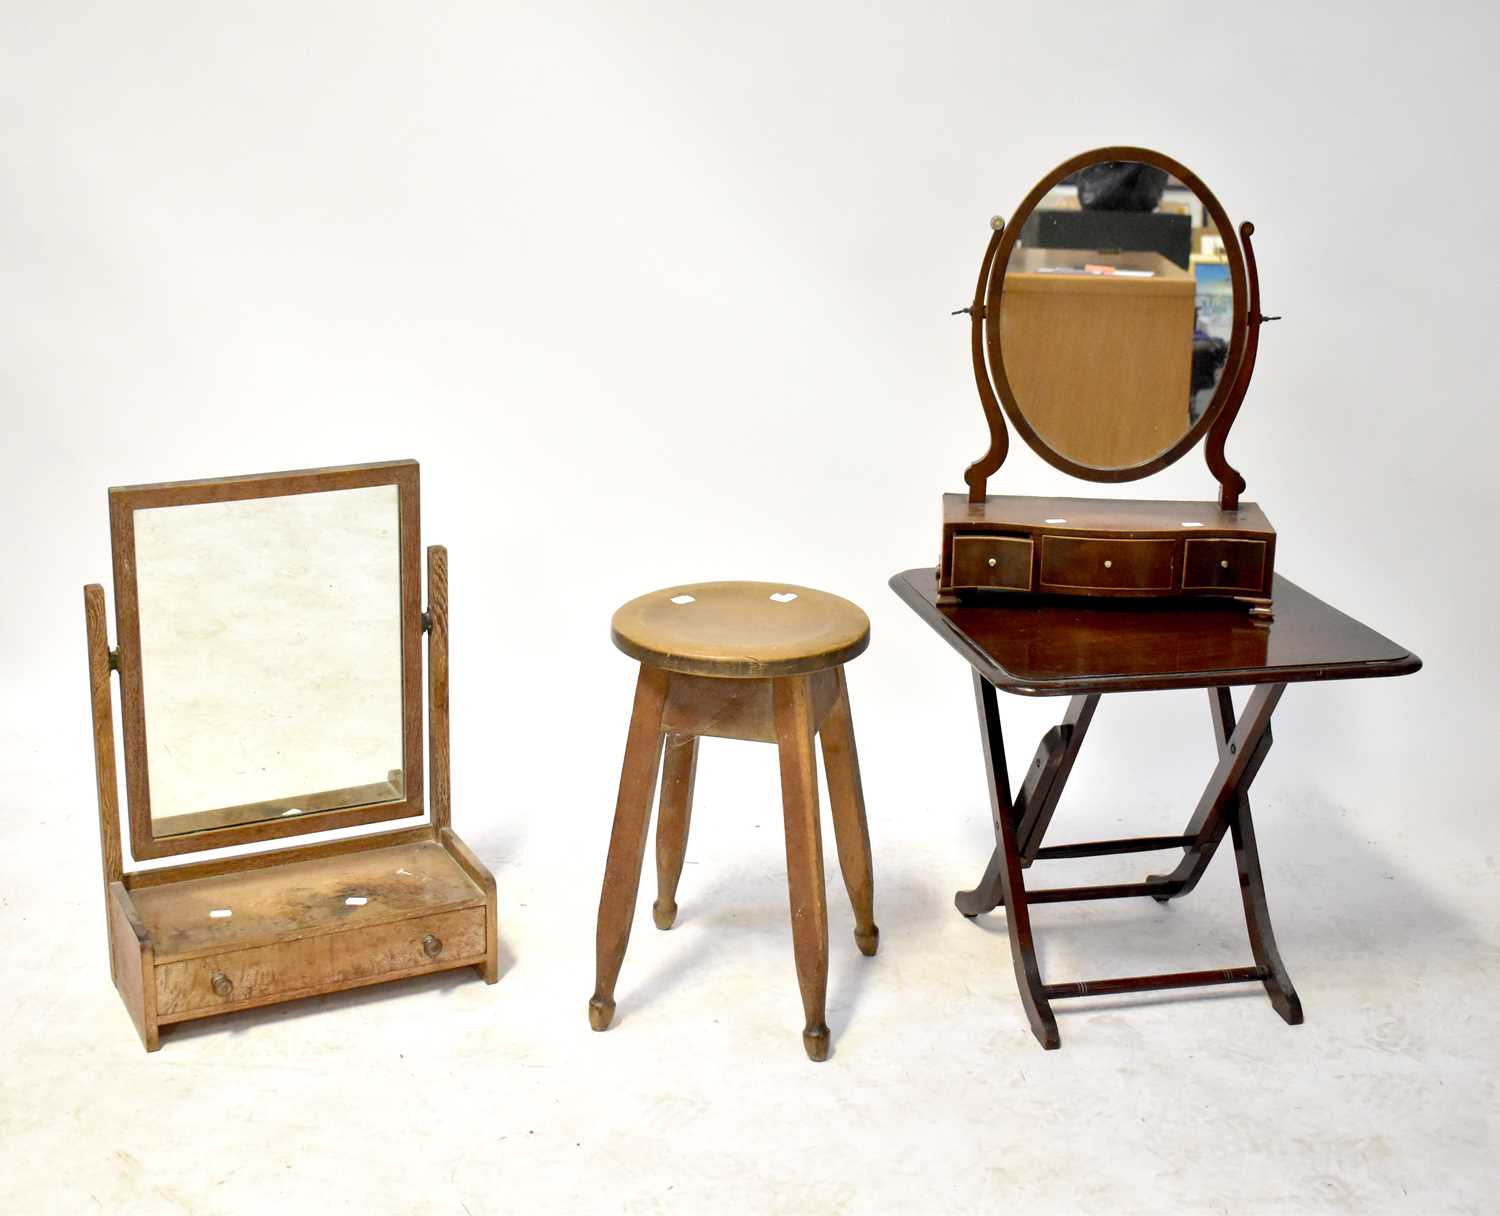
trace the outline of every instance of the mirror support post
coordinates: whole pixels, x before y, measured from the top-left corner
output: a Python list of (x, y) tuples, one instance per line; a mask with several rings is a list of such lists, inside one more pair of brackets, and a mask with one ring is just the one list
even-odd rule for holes
[(447, 552), (444, 546), (434, 545), (427, 548), (427, 574), (428, 608), (423, 620), (427, 624), (429, 771), (430, 811), (433, 826), (439, 833), (451, 825), (451, 799), (449, 753), (448, 593), (448, 573)]
[(84, 586), (84, 598), (97, 796), (101, 845), (107, 940), (110, 944), (110, 963), (112, 980), (117, 973), (109, 910), (111, 884), (123, 880), (123, 869), (112, 701), (111, 672), (116, 666), (108, 644), (104, 590), (98, 583)]
[(1236, 510), (1246, 486), (1243, 476), (1229, 464), (1224, 454), (1226, 439), (1246, 394), (1256, 360), (1259, 333), (1262, 321), (1257, 267), (1251, 237), (1255, 229), (1253, 223), (1246, 221), (1240, 225), (1241, 244), (1243, 248), (1247, 282), (1247, 326), (1244, 352), (1236, 369), (1233, 387), (1219, 415), (1212, 425), (1205, 442), (1205, 457), (1210, 471), (1220, 484), (1220, 508), (1227, 511)]
[(992, 236), (982, 261), (972, 307), (968, 310), (971, 320), (971, 348), (974, 373), (982, 407), (990, 429), (989, 446), (984, 456), (969, 466), (964, 474), (970, 503), (985, 502), (987, 477), (999, 469), (1008, 452), (1008, 431), (990, 378), (985, 349), (986, 301), (997, 252), (1005, 233), (1005, 220), (996, 215), (991, 221)]

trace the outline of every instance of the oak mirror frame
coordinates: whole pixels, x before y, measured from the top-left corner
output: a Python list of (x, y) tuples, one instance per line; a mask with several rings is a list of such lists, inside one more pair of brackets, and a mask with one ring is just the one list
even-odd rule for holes
[[(1116, 482), (1141, 479), (1175, 462), (1209, 433), (1218, 437), (1217, 466), (1212, 439), (1208, 455), (1210, 467), (1229, 489), (1229, 481), (1221, 474), (1223, 434), (1232, 422), (1254, 361), (1254, 338), (1249, 314), (1258, 307), (1252, 260), (1248, 281), (1245, 254), (1223, 206), (1194, 173), (1170, 157), (1145, 148), (1118, 146), (1091, 150), (1065, 161), (1035, 184), (1008, 221), (994, 220), (993, 235), (981, 268), (972, 309), (974, 371), (991, 435), (989, 451), (967, 472), (971, 501), (983, 500), (986, 477), (998, 470), (1008, 448), (1004, 417), (1042, 459), (1069, 475), (1094, 482)], [(1175, 439), (1150, 457), (1113, 468), (1075, 461), (1048, 441), (1032, 423), (1006, 372), (1002, 319), (1007, 276), (1027, 222), (1053, 190), (1080, 171), (1109, 162), (1136, 162), (1159, 169), (1195, 195), (1221, 240), (1232, 292), (1232, 327), (1222, 369), (1207, 407)], [(1107, 407), (1107, 402), (1080, 402), (1079, 409)], [(1222, 473), (1237, 481), (1237, 474), (1225, 467)], [(1242, 231), (1248, 244), (1249, 224)]]
[[(419, 465), (410, 460), (257, 475), (110, 488), (109, 496), (118, 650), (114, 660), (120, 674), (122, 731), (131, 851), (136, 859), (150, 859), (424, 815), (422, 745), (423, 708), (419, 492)], [(350, 621), (373, 614), (394, 628), (396, 644), (381, 687), (393, 696), (378, 698), (388, 748), (395, 748), (394, 729), (399, 716), (399, 772), (382, 767), (373, 783), (357, 782), (343, 789), (291, 790), (241, 806), (203, 805), (153, 818), (150, 731), (148, 689), (165, 675), (142, 657), (142, 580), (153, 572), (142, 569), (137, 512), (157, 512), (146, 523), (174, 517), (158, 509), (263, 502), (272, 520), (279, 505), (308, 507), (332, 503), (339, 491), (392, 491), (396, 512), (394, 536), (385, 529), (364, 529), (363, 540), (393, 544), (395, 553), (368, 553), (382, 571), (396, 570), (395, 604), (373, 589), (344, 600), (325, 601), (323, 618), (347, 610)], [(267, 605), (251, 595), (253, 579), (240, 586), (218, 587), (233, 619), (246, 618), (267, 617)], [(278, 541), (287, 549), (285, 563), (307, 566), (316, 561), (283, 542), (296, 534), (271, 523), (258, 538), (274, 563)], [(320, 638), (313, 636), (298, 663), (318, 660)], [(173, 611), (190, 623), (195, 601), (189, 595)], [(324, 588), (338, 581), (307, 569), (310, 584)], [(224, 763), (229, 764), (230, 732), (222, 721), (206, 727), (226, 734)], [(369, 708), (354, 695), (348, 708), (351, 716)], [(328, 495), (324, 500), (291, 500), (307, 495)], [(295, 739), (294, 723), (282, 725), (284, 733)], [(388, 503), (387, 495), (371, 495), (370, 502)], [(205, 628), (217, 630), (221, 622), (205, 620)], [(266, 655), (266, 664), (274, 666), (280, 656)], [(317, 633), (317, 619), (311, 619), (307, 631)], [(348, 585), (369, 588), (355, 577)], [(399, 705), (393, 699), (399, 675)]]

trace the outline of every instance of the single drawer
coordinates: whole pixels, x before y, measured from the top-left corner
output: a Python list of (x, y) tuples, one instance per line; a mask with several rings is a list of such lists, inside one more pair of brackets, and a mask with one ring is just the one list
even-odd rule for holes
[(1030, 590), (1032, 585), (1032, 563), (1033, 543), (1027, 536), (964, 534), (954, 536), (952, 542), (952, 586), (956, 588), (1002, 588)]
[(1231, 589), (1257, 593), (1265, 589), (1265, 568), (1267, 545), (1265, 541), (1205, 538), (1187, 540), (1185, 548), (1183, 590)]
[(1043, 587), (1061, 590), (1124, 591), (1148, 591), (1169, 592), (1174, 589), (1173, 562), (1176, 543), (1171, 540), (1142, 540), (1054, 536), (1042, 537), (1040, 582)]
[(159, 1019), (168, 1021), (274, 1000), (310, 995), (385, 975), (397, 976), (482, 960), (486, 950), (486, 909), (478, 907), (309, 937), (291, 941), (163, 964), (156, 968), (157, 1011)]

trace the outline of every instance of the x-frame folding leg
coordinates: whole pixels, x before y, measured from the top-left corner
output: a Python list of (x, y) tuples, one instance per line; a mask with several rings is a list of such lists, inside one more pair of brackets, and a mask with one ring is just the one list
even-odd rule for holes
[[(1205, 843), (1190, 846), (1175, 871), (1160, 880), (1178, 887), (1173, 893), (1154, 896), (1161, 902), (1188, 893), (1198, 883), (1227, 827), (1232, 839), (1248, 933), (1254, 958), (1272, 1005), (1287, 1024), (1296, 1025), (1304, 1021), (1301, 1004), (1277, 950), (1265, 894), (1247, 791), (1273, 741), (1269, 716), (1286, 685), (1269, 686), (1270, 703), (1261, 737), (1233, 797), (1216, 801), (1217, 815), (1202, 802), (1186, 833)], [(1210, 688), (1209, 693), (1221, 763), (1234, 757), (1236, 722), (1229, 688)]]
[[(1220, 760), (1183, 835), (1175, 837), (1146, 837), (1043, 848), (1042, 841), (1095, 710), (1100, 694), (1074, 696), (1063, 722), (1045, 735), (1020, 791), (1012, 801), (995, 687), (976, 670), (974, 681), (997, 843), (984, 875), (974, 889), (957, 893), (954, 904), (969, 918), (1004, 904), (1018, 988), (1034, 1034), (1046, 1049), (1059, 1047), (1060, 1039), (1049, 1001), (1062, 998), (1254, 981), (1262, 982), (1277, 1012), (1291, 1025), (1302, 1022), (1300, 1002), (1277, 952), (1264, 891), (1247, 792), (1271, 744), (1270, 719), (1286, 685), (1260, 685), (1251, 694), (1244, 714), (1237, 724), (1228, 688), (1209, 689)], [(1227, 830), (1232, 837), (1254, 966), (1057, 984), (1042, 981), (1029, 919), (1029, 904), (1150, 895), (1161, 902), (1189, 893), (1196, 885)], [(1032, 861), (1173, 849), (1185, 849), (1183, 860), (1170, 875), (1148, 877), (1145, 882), (1027, 891), (1022, 872)]]

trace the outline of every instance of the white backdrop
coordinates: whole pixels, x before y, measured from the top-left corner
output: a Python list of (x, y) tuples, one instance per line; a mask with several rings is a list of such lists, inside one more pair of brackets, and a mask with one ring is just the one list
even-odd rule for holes
[[(1040, 175), (1074, 152), (1111, 142), (1155, 146), (1198, 171), (1236, 220), (1254, 219), (1269, 328), (1229, 454), (1279, 531), (1278, 569), (1423, 656), (1415, 678), (1292, 688), (1257, 790), (1272, 888), (1307, 816), (1347, 822), (1331, 843), (1494, 888), (1497, 562), (1494, 543), (1496, 202), (1494, 8), (1475, 4), (837, 4), (0, 4), (0, 413), (4, 822), (42, 819), (65, 854), (66, 898), (91, 910), (98, 895), (80, 585), (110, 580), (107, 485), (414, 456), (423, 463), (424, 537), (452, 554), (454, 821), (498, 871), (503, 919), (528, 916), (505, 897), (533, 855), (573, 865), (578, 934), (577, 1023), (589, 985), (590, 932), (634, 673), (607, 638), (613, 608), (655, 586), (709, 578), (786, 579), (846, 594), (871, 614), (873, 645), (849, 671), (878, 872), (917, 840), (937, 850), (931, 916), (983, 866), (989, 832), (966, 668), (885, 587), (892, 573), (936, 558), (940, 497), (986, 445), (962, 319), (994, 212), (1007, 214)], [(1166, 694), (1105, 703), (1068, 804), (1118, 807), (1134, 831), (1173, 830), (1213, 763), (1202, 694)], [(772, 753), (729, 744), (705, 750), (695, 840), (777, 798)], [(992, 491), (1087, 494), (1017, 443)], [(1211, 498), (1215, 488), (1197, 452), (1126, 494)], [(1003, 702), (1021, 759), (1062, 703)]]
[[(1202, 174), (1236, 219), (1254, 218), (1271, 329), (1229, 453), (1280, 531), (1279, 568), (1423, 655), (1427, 671), (1400, 683), (1294, 690), (1267, 783), (1321, 789), (1349, 802), (1408, 805), (1439, 829), (1487, 818), (1494, 785), (1479, 763), (1496, 722), (1483, 679), (1495, 671), (1494, 562), (1485, 543), (1496, 398), (1489, 361), (1497, 251), (1482, 221), (1500, 184), (1489, 146), (1497, 98), (1481, 47), (1496, 25), (1484, 6), (1455, 6), (1398, 36), (1372, 6), (1260, 6), (1232, 28), (1187, 6), (758, 7), (756, 16), (708, 6), (399, 6), (12, 5), (1, 44), (9, 121), (3, 146), (4, 562), (14, 590), (0, 601), (8, 688), (20, 697), (66, 691), (47, 733), (71, 732), (80, 756), (62, 781), (88, 803), (79, 584), (109, 580), (106, 485), (413, 455), (424, 463), (425, 539), (449, 545), (455, 573), (457, 788), (503, 716), (518, 758), (547, 743), (540, 723), (570, 719), (572, 746), (613, 758), (630, 673), (607, 644), (607, 616), (626, 597), (665, 583), (723, 576), (798, 580), (850, 595), (872, 614), (875, 644), (854, 674), (863, 731), (888, 735), (890, 770), (946, 747), (951, 722), (970, 728), (961, 666), (884, 587), (891, 572), (934, 560), (939, 498), (985, 446), (962, 318), (992, 213), (1006, 213), (1040, 174), (1073, 151), (1117, 140), (1162, 148)], [(1018, 444), (995, 489), (1087, 494)], [(1197, 453), (1129, 493), (1210, 498), (1214, 487)], [(1193, 697), (1159, 699), (1141, 714), (1141, 744), (1194, 715)]]

